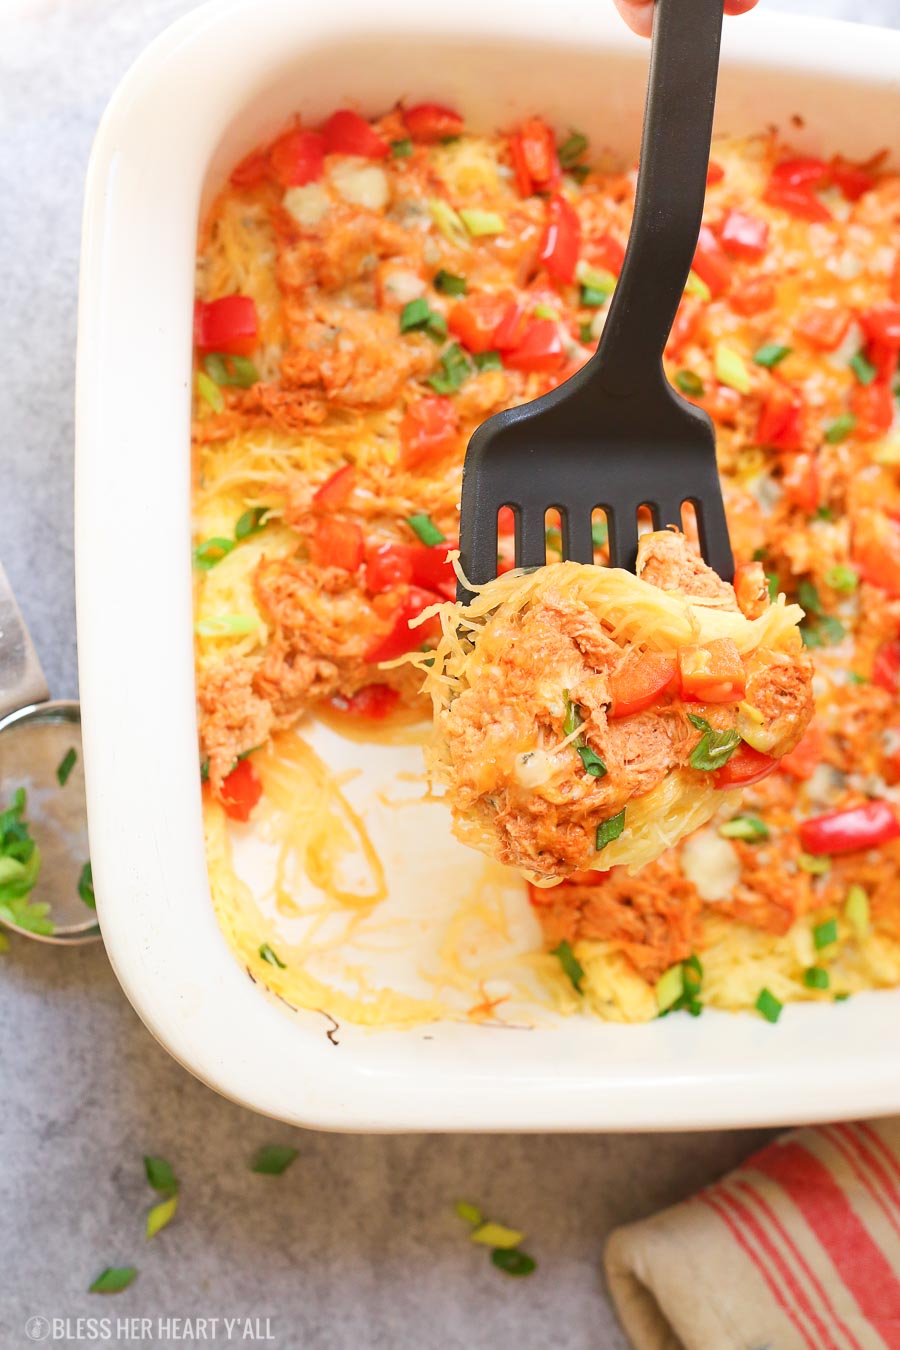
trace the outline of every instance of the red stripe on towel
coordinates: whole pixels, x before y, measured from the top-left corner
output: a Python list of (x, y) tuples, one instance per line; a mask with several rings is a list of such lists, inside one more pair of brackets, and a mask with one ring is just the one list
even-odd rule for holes
[(900, 1163), (896, 1157), (877, 1130), (870, 1123), (863, 1121), (854, 1122), (854, 1129), (869, 1141), (874, 1151), (880, 1154), (887, 1169), (894, 1173), (895, 1181), (900, 1186)]
[(852, 1124), (840, 1124), (834, 1127), (842, 1137), (849, 1139), (858, 1152), (861, 1158), (875, 1175), (888, 1201), (896, 1210), (900, 1211), (900, 1191), (878, 1151), (877, 1145), (881, 1143), (876, 1134), (863, 1122)]
[(786, 1297), (780, 1285), (763, 1259), (761, 1250), (746, 1239), (741, 1226), (732, 1216), (724, 1202), (729, 1199), (720, 1188), (710, 1192), (703, 1192), (696, 1198), (711, 1208), (726, 1225), (734, 1238), (745, 1254), (755, 1266), (766, 1283), (779, 1306), (791, 1321), (810, 1350), (824, 1350), (808, 1332), (791, 1303)]
[(834, 1327), (854, 1350), (863, 1350), (850, 1329), (844, 1322), (834, 1306), (825, 1288), (784, 1225), (775, 1210), (770, 1206), (758, 1187), (754, 1186), (747, 1181), (741, 1180), (733, 1183), (738, 1190), (756, 1205), (765, 1217), (766, 1221), (778, 1235), (789, 1250), (797, 1266), (809, 1282), (821, 1304), (822, 1313), (833, 1323)]
[(822, 1138), (841, 1155), (862, 1187), (868, 1194), (895, 1232), (900, 1236), (900, 1226), (890, 1206), (889, 1202), (863, 1169), (864, 1154), (856, 1139), (839, 1127), (828, 1127), (820, 1129)]
[(900, 1285), (884, 1255), (855, 1213), (846, 1195), (829, 1171), (817, 1158), (795, 1141), (772, 1145), (753, 1157), (749, 1165), (779, 1184), (800, 1212), (828, 1255), (860, 1309), (892, 1350), (900, 1350)]

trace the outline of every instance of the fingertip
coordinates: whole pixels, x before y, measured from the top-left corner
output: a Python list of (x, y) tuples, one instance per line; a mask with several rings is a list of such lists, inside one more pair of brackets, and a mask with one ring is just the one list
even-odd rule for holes
[(653, 13), (653, 0), (614, 0), (615, 6), (626, 23), (634, 32), (643, 37), (651, 36)]
[(740, 15), (748, 12), (757, 6), (758, 0), (725, 0), (725, 13), (730, 16)]

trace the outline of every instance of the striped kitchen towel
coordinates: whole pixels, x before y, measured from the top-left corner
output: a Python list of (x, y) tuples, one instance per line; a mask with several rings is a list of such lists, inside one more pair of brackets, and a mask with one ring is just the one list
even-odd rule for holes
[(608, 1280), (618, 1314), (635, 1350), (885, 1350), (900, 1350), (900, 1119), (823, 1126), (796, 1131), (767, 1146), (716, 1185), (653, 1217), (613, 1232), (604, 1255)]

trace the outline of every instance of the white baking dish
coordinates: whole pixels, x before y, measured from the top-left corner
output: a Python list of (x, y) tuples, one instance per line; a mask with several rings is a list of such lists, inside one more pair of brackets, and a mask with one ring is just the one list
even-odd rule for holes
[[(191, 308), (197, 213), (230, 164), (297, 110), (315, 119), (347, 100), (375, 113), (399, 98), (435, 98), (463, 109), (471, 125), (492, 128), (535, 110), (630, 158), (637, 150), (648, 47), (627, 32), (606, 0), (454, 0), (453, 6), (423, 6), (419, 0), (336, 0), (316, 7), (291, 0), (214, 0), (175, 25), (146, 51), (121, 83), (98, 132), (87, 184), (78, 357), (77, 553), (80, 668), (92, 856), (103, 936), (123, 988), (150, 1029), (183, 1064), (216, 1089), (258, 1110), (307, 1125), (347, 1129), (665, 1129), (794, 1122), (900, 1110), (900, 1047), (889, 1029), (900, 1017), (900, 992), (860, 996), (843, 1005), (789, 1007), (777, 1028), (751, 1016), (711, 1014), (627, 1028), (579, 1018), (531, 1032), (447, 1023), (400, 1033), (342, 1028), (337, 1047), (326, 1038), (320, 1016), (290, 1012), (251, 983), (225, 944), (211, 908), (203, 851), (193, 695), (189, 475)], [(900, 33), (757, 15), (727, 22), (718, 115), (719, 130), (740, 133), (804, 118), (790, 133), (799, 144), (866, 154), (889, 139), (900, 118)]]

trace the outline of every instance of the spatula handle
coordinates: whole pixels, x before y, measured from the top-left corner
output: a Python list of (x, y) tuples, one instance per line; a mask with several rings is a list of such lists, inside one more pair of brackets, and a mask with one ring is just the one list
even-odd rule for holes
[(609, 393), (633, 394), (659, 383), (662, 355), (692, 264), (701, 223), (711, 140), (723, 15), (723, 0), (656, 0), (648, 88), (633, 222), (620, 279), (615, 290), (592, 373)]

